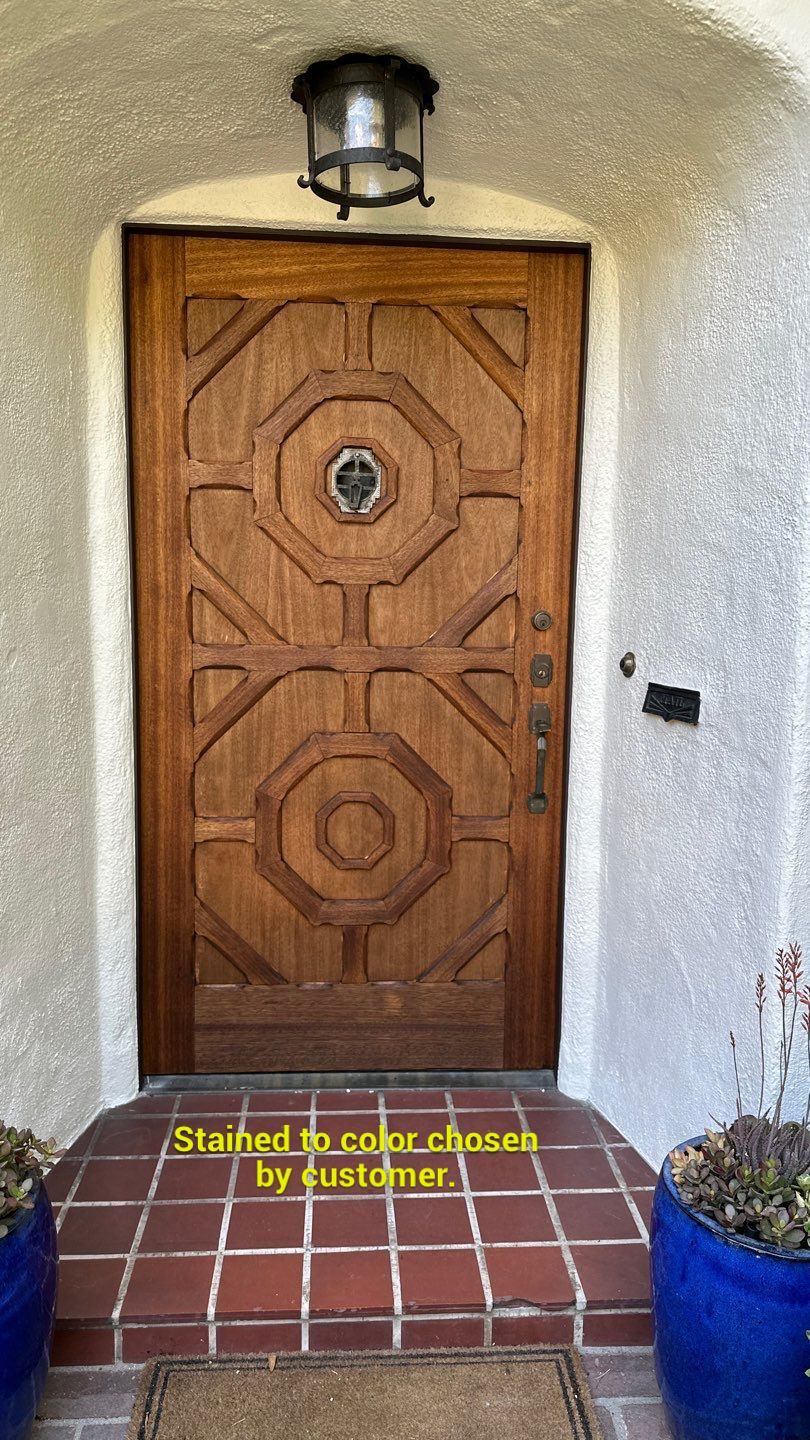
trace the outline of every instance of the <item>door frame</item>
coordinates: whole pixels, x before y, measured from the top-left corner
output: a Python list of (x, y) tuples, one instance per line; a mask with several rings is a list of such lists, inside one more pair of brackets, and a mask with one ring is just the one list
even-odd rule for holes
[[(481, 237), (364, 232), (350, 235), (313, 229), (133, 222), (122, 225), (122, 263), (125, 364), (125, 413), (128, 484), (130, 587), (132, 606), (135, 808), (137, 1018), (139, 1075), (141, 1082), (188, 1083), (189, 1088), (209, 1083), (209, 1077), (190, 1074), (180, 1076), (151, 1071), (146, 1053), (143, 947), (143, 863), (142, 850), (143, 792), (140, 760), (142, 691), (140, 681), (140, 635), (135, 532), (136, 474), (134, 435), (130, 236), (139, 235), (244, 239), (345, 246), (393, 246), (426, 249), (488, 250), (579, 255), (582, 259), (581, 320), (575, 451), (570, 499), (571, 521), (569, 604), (565, 641), (567, 658), (563, 728), (554, 727), (554, 743), (560, 754), (561, 804), (555, 931), (550, 1064), (541, 1071), (486, 1071), (487, 1083), (516, 1083), (515, 1077), (556, 1073), (560, 1045), (566, 868), (574, 664), (574, 639), (581, 502), (581, 484), (590, 307), (591, 249), (590, 243)], [(308, 1076), (267, 1075), (268, 1086), (306, 1082)], [(319, 1083), (346, 1084), (347, 1076), (336, 1074), (332, 1077), (319, 1077)], [(469, 1082), (475, 1072), (454, 1072), (457, 1084), (461, 1075)], [(220, 1086), (243, 1077), (215, 1077)], [(251, 1076), (251, 1082), (261, 1085), (264, 1077)], [(356, 1072), (358, 1078), (372, 1079), (366, 1072)]]

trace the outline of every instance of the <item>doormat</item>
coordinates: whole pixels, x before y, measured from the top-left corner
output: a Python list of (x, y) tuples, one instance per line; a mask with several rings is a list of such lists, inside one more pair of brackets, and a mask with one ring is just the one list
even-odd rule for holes
[(520, 1435), (522, 1440), (599, 1440), (601, 1434), (580, 1360), (571, 1347), (408, 1352), (346, 1352), (207, 1360), (165, 1357), (153, 1361), (144, 1369), (127, 1440), (272, 1440), (416, 1440), (504, 1440), (505, 1436)]

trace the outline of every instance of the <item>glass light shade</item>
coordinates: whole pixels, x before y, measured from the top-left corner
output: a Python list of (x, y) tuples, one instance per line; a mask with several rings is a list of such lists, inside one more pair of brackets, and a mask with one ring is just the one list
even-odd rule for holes
[[(351, 151), (386, 150), (384, 84), (354, 84), (337, 86), (318, 95), (313, 100), (315, 148), (318, 159)], [(380, 160), (350, 160), (350, 193), (369, 196), (385, 195), (402, 187), (403, 177), (399, 169), (387, 168), (383, 154)], [(396, 150), (418, 159), (421, 153), (420, 106), (417, 96), (402, 90), (394, 90), (394, 126)], [(321, 182), (339, 191), (341, 184), (340, 161), (319, 173)]]
[(424, 194), (423, 139), (422, 128), (423, 114), (433, 112), (432, 98), (438, 88), (425, 69), (392, 56), (349, 55), (333, 62), (318, 62), (295, 81), (291, 97), (301, 105), (307, 116), (309, 171), (298, 183), (313, 189), (316, 195), (339, 203), (339, 218), (347, 218), (351, 206), (391, 205), (416, 197), (424, 205), (432, 203)]

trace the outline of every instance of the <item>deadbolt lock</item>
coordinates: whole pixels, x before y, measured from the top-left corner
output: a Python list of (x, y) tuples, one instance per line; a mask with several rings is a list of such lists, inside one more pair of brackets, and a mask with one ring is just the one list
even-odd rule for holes
[(532, 686), (536, 688), (547, 688), (551, 681), (553, 672), (552, 657), (548, 654), (535, 654), (531, 659), (530, 676)]

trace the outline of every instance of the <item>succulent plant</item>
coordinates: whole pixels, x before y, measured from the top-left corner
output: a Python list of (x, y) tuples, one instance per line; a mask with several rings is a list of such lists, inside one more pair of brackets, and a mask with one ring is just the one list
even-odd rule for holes
[(672, 1152), (670, 1159), (674, 1181), (684, 1202), (732, 1230), (787, 1249), (810, 1248), (810, 1097), (802, 1121), (782, 1121), (782, 1109), (798, 1030), (805, 1032), (807, 1066), (810, 1077), (810, 992), (803, 985), (802, 951), (797, 944), (776, 952), (776, 986), (780, 1007), (781, 1031), (777, 1097), (772, 1110), (763, 1108), (766, 1074), (763, 1015), (768, 993), (764, 975), (756, 977), (756, 1002), (759, 1024), (760, 1078), (758, 1113), (743, 1113), (735, 1037), (731, 1034), (737, 1097), (737, 1118), (715, 1131), (707, 1129), (705, 1140), (698, 1146)]
[(8, 1223), (17, 1211), (34, 1208), (32, 1194), (38, 1181), (60, 1156), (54, 1139), (43, 1141), (36, 1138), (30, 1130), (20, 1130), (0, 1122), (0, 1240), (8, 1233)]

